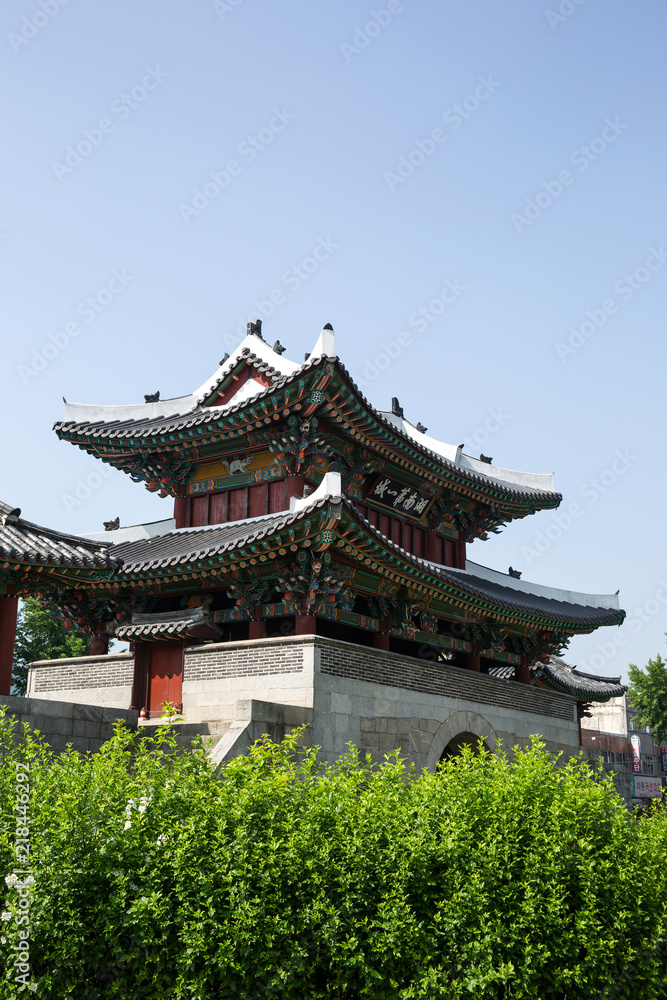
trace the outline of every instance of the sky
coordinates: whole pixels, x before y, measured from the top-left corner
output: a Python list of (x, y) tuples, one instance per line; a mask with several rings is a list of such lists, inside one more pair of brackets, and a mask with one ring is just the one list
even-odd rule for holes
[(667, 571), (665, 534), (660, 525), (665, 491), (665, 310), (667, 290), (667, 210), (664, 197), (667, 8), (658, 0), (515, 0), (511, 3), (400, 0), (270, 3), (266, 0), (67, 0), (6, 0), (0, 11), (0, 103), (6, 151), (0, 162), (0, 254), (2, 365), (0, 497), (33, 521), (69, 532), (94, 532), (117, 514), (125, 525), (169, 517), (172, 505), (55, 437), (51, 425), (63, 416), (63, 399), (93, 403), (137, 402), (158, 389), (163, 398), (189, 393), (205, 381), (255, 317), (295, 361), (311, 350), (324, 323), (334, 325), (338, 354), (373, 405), (386, 410), (397, 395), (408, 419), (427, 425), (430, 434), (509, 469), (555, 473), (562, 507), (526, 518), (469, 547), (469, 559), (505, 571), (511, 563), (527, 580), (587, 593), (619, 593), (627, 623), (573, 640), (566, 658), (586, 671), (613, 677), (665, 650)]

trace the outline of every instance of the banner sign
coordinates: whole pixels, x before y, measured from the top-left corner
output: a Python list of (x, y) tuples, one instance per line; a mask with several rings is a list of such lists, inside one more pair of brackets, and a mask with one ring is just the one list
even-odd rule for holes
[(416, 518), (420, 518), (432, 502), (433, 497), (418, 490), (385, 476), (380, 475), (374, 482), (366, 495), (367, 499), (372, 500), (388, 508), (403, 514), (407, 514)]
[(632, 771), (635, 773), (641, 773), (641, 741), (639, 735), (635, 734), (630, 739), (632, 754)]
[(661, 771), (662, 774), (667, 774), (667, 746), (661, 746), (660, 749)]
[(631, 775), (632, 785), (632, 796), (640, 798), (654, 797), (661, 798), (662, 790), (661, 780), (659, 778), (643, 777), (638, 777)]

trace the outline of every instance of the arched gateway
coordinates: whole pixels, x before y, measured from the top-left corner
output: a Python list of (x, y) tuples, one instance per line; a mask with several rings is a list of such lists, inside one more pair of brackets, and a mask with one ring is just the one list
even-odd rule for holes
[(469, 711), (460, 711), (453, 714), (443, 722), (435, 733), (426, 761), (426, 769), (434, 770), (441, 760), (459, 753), (463, 745), (476, 747), (480, 738), (484, 741), (484, 745), (490, 750), (494, 750), (498, 738), (494, 729), (482, 715)]

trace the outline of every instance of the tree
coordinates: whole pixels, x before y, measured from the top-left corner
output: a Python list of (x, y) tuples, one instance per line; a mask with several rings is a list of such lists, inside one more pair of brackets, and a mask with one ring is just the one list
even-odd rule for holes
[[(334, 764), (322, 765), (314, 748), (301, 748), (302, 733), (293, 733), (280, 745), (263, 740), (216, 772), (203, 744), (181, 749), (167, 726), (152, 739), (120, 727), (99, 753), (52, 752), (28, 730), (19, 743), (9, 717), (0, 710), (0, 874), (0, 955), (0, 997), (10, 1000), (31, 996), (22, 986), (36, 986), (39, 1000), (145, 1000), (148, 996), (173, 1000), (544, 1000), (663, 1000), (667, 995), (667, 812), (658, 808), (639, 824), (614, 791), (612, 778), (594, 772), (585, 761), (558, 761), (537, 740), (511, 757), (468, 748), (432, 773), (409, 770), (394, 753), (377, 768), (361, 761), (355, 748)], [(17, 817), (28, 815), (32, 875), (17, 871)], [(26, 945), (19, 922), (28, 905), (31, 929)], [(15, 967), (20, 948), (29, 953), (29, 965)]]
[(633, 664), (629, 666), (629, 675), (630, 683), (627, 694), (628, 702), (637, 712), (635, 719), (639, 726), (645, 726), (652, 729), (654, 739), (658, 744), (667, 738), (667, 664), (659, 654), (655, 659), (650, 659), (645, 667), (640, 668)]
[(57, 614), (41, 607), (37, 598), (27, 598), (22, 601), (18, 616), (12, 675), (12, 694), (24, 695), (26, 691), (28, 670), (28, 666), (31, 662), (47, 659), (54, 659), (88, 655), (90, 648), (90, 637), (73, 629), (66, 629)]

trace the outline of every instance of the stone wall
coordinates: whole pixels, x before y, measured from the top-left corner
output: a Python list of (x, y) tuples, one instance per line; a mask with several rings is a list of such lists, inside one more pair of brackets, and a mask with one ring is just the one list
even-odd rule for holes
[(504, 749), (527, 745), (532, 735), (539, 735), (551, 752), (579, 753), (579, 739), (575, 700), (567, 695), (492, 677), (452, 666), (357, 646), (335, 640), (316, 639), (313, 742), (321, 746), (324, 758), (336, 759), (350, 742), (378, 761), (386, 752), (397, 749), (418, 767), (434, 768), (450, 741), (465, 733), (469, 741), (482, 737), (492, 750), (499, 740)]
[(131, 728), (136, 728), (139, 714), (134, 711), (64, 702), (52, 699), (45, 700), (26, 697), (0, 696), (0, 706), (6, 706), (8, 715), (12, 716), (21, 724), (16, 734), (22, 736), (24, 723), (39, 732), (53, 750), (60, 751), (68, 745), (79, 751), (97, 751), (113, 734), (114, 723), (119, 720)]
[[(419, 767), (435, 767), (448, 741), (464, 733), (485, 738), (490, 747), (499, 739), (505, 748), (527, 744), (532, 734), (540, 735), (552, 751), (579, 752), (575, 701), (569, 696), (439, 663), (312, 635), (274, 638), (193, 646), (185, 651), (183, 679), (183, 715), (186, 723), (207, 732), (207, 723), (233, 723), (235, 702), (245, 701), (313, 709), (310, 740), (321, 747), (323, 757), (332, 760), (344, 752), (349, 741), (378, 760), (386, 751), (400, 748)], [(31, 667), (29, 695), (124, 708), (130, 704), (132, 672), (131, 654), (105, 656), (45, 662)]]

